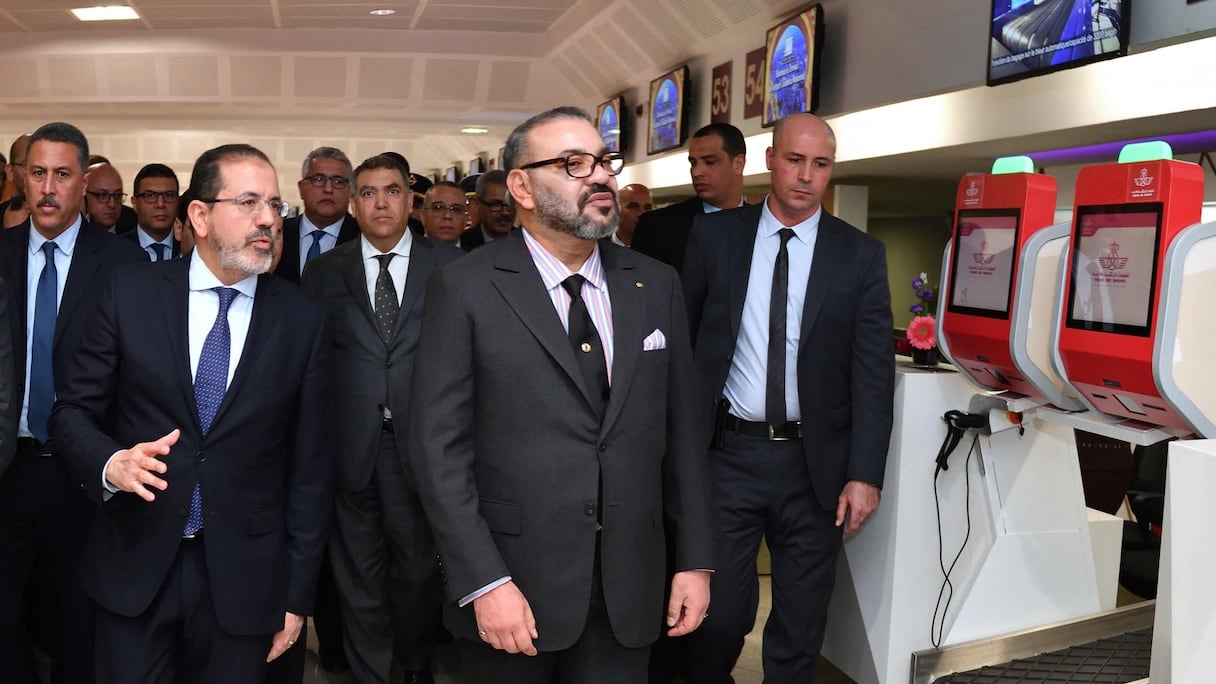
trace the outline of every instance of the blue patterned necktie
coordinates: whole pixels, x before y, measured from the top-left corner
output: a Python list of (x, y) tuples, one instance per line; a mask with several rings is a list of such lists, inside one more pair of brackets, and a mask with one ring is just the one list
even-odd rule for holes
[(165, 245), (158, 243), (154, 243), (149, 246), (155, 251), (156, 255), (155, 261), (164, 261), (166, 258), (166, 252), (167, 248)]
[[(207, 435), (226, 392), (230, 356), (231, 336), (228, 320), (228, 310), (238, 291), (232, 288), (218, 287), (213, 289), (219, 297), (219, 310), (215, 321), (204, 342), (195, 375), (194, 388), (198, 417), (203, 436)], [(189, 512), (183, 535), (188, 536), (194, 535), (203, 525), (201, 486), (196, 483), (192, 496)]]
[(324, 236), (325, 232), (321, 230), (314, 230), (309, 234), (313, 241), (307, 252), (305, 262), (306, 264), (314, 258), (320, 255), (321, 251), (321, 240)]
[(48, 439), (48, 423), (54, 400), (54, 390), (52, 364), (54, 332), (56, 323), (58, 300), (58, 275), (54, 256), (57, 245), (52, 241), (47, 241), (41, 246), (45, 256), (45, 264), (36, 285), (34, 318), (30, 350), (31, 358), (29, 400), (27, 420), (29, 430), (36, 440), (45, 443)]

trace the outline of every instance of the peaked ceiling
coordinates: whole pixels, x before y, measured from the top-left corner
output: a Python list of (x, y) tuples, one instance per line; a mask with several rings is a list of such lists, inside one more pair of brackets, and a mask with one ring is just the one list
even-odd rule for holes
[[(355, 161), (388, 149), (404, 153), (419, 171), (438, 169), (479, 156), (494, 158), (511, 128), (532, 113), (562, 103), (590, 104), (703, 52), (716, 36), (747, 23), (760, 25), (803, 4), (804, 0), (393, 0), (128, 0), (143, 18), (138, 21), (83, 23), (67, 11), (90, 0), (0, 0), (0, 150), (18, 135), (50, 120), (66, 120), (83, 128), (95, 152), (109, 157), (129, 178), (142, 163), (160, 160), (186, 173), (200, 151), (222, 142), (247, 141), (264, 149), (287, 179), (310, 149), (322, 144), (340, 147)], [(461, 126), (487, 127), (485, 135), (462, 135)], [(372, 16), (375, 9), (394, 9), (392, 16)]]

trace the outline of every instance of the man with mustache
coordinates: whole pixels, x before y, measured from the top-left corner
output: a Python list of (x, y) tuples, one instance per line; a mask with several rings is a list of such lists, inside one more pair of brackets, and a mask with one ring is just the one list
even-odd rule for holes
[[(609, 151), (585, 111), (564, 107), (538, 114), (515, 129), (506, 142), (507, 183), (524, 227), (447, 266), (431, 278), (417, 352), (409, 428), (409, 460), (437, 543), (446, 578), (445, 621), (459, 643), (466, 683), (646, 682), (649, 647), (663, 629), (676, 635), (696, 630), (707, 610), (711, 556), (707, 464), (690, 395), (695, 385), (679, 281), (671, 268), (619, 246), (599, 242), (617, 227), (616, 175), (623, 169), (623, 156)], [(673, 546), (675, 577), (666, 574), (666, 546)]]
[(245, 144), (219, 146), (200, 155), (192, 172), (188, 213), (197, 244), (189, 257), (122, 270), (104, 288), (94, 317), (61, 382), (51, 429), (76, 485), (97, 504), (95, 522), (84, 553), (80, 578), (97, 607), (97, 671), (103, 682), (225, 682), (262, 684), (267, 665), (297, 641), (312, 606), (332, 498), (331, 347), (325, 331), (323, 309), (299, 289), (267, 274), (274, 257), (275, 233), (286, 210), (273, 167), (262, 152)]
[(280, 266), (275, 267), (274, 274), (298, 285), (305, 263), (339, 244), (355, 239), (359, 234), (358, 223), (348, 212), (352, 166), (348, 158), (342, 151), (332, 147), (319, 147), (309, 153), (303, 163), (297, 187), (304, 206), (303, 214), (283, 221), (284, 250)]
[[(21, 226), (0, 233), (0, 274), (9, 283), (7, 307), (11, 313), (12, 374), (18, 397), (8, 409), (18, 425), (17, 454), (0, 481), (0, 618), (0, 671), (5, 681), (21, 684), (35, 681), (21, 620), (27, 601), (41, 618), (51, 623), (49, 648), (56, 681), (92, 682), (92, 610), (76, 578), (84, 538), (91, 516), (91, 508), (67, 472), (49, 423), (56, 390), (69, 361), (87, 351), (82, 339), (97, 305), (99, 290), (113, 272), (147, 259), (136, 247), (83, 220), (81, 213), (89, 146), (81, 130), (67, 123), (49, 123), (37, 129), (20, 152), (19, 170), (30, 216)], [(35, 572), (35, 567), (46, 567), (50, 572)]]
[(470, 203), (470, 207), (476, 206), (476, 221), (461, 237), (462, 249), (473, 250), (485, 244), (504, 237), (513, 229), (515, 221), (515, 208), (508, 200), (506, 170), (496, 169), (482, 174), (476, 180), (476, 199)]

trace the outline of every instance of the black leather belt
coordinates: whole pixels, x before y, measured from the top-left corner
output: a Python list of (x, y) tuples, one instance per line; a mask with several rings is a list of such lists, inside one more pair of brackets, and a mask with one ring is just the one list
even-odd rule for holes
[(53, 442), (49, 441), (45, 443), (40, 442), (32, 437), (18, 437), (16, 441), (16, 449), (18, 454), (32, 456), (49, 457), (55, 454)]
[(183, 535), (181, 538), (183, 542), (192, 542), (197, 541), (202, 542), (204, 535), (204, 530), (201, 528), (192, 535)]
[(382, 419), (382, 432), (387, 433), (393, 433), (395, 432), (392, 418), (386, 417)]
[(725, 428), (733, 432), (746, 435), (764, 437), (770, 441), (785, 441), (801, 439), (802, 435), (801, 421), (792, 421), (779, 425), (772, 425), (766, 422), (746, 421), (728, 413), (725, 418)]

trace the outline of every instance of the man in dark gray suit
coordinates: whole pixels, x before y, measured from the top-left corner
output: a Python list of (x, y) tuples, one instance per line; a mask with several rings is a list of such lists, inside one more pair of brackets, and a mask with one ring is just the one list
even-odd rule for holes
[(716, 407), (710, 460), (717, 524), (713, 614), (690, 640), (689, 680), (705, 684), (725, 684), (754, 623), (759, 592), (754, 563), (762, 534), (773, 556), (773, 609), (764, 631), (763, 658), (765, 681), (811, 683), (824, 631), (842, 533), (855, 533), (878, 506), (892, 424), (894, 365), (891, 343), (892, 318), (883, 245), (821, 209), (821, 200), (830, 180), (836, 152), (835, 136), (824, 121), (806, 113), (778, 121), (767, 156), (773, 186), (764, 203), (700, 217), (692, 229), (683, 274), (706, 421)]
[(439, 628), (441, 590), (433, 542), (413, 484), (403, 464), (407, 451), (405, 426), (426, 286), (432, 273), (464, 253), (448, 244), (413, 235), (406, 226), (412, 202), (404, 171), (394, 159), (379, 154), (365, 161), (354, 172), (352, 209), (362, 232), (361, 238), (342, 244), (308, 264), (300, 284), (326, 307), (335, 344), (337, 393), (338, 469), (335, 497), (336, 527), (330, 541), (331, 559), (342, 607), (347, 657), (358, 681), (388, 683), (394, 655), (407, 672), (406, 682), (428, 682), (432, 641)]
[(14, 408), (16, 400), (15, 373), (13, 361), (13, 346), (11, 336), (11, 318), (8, 295), (8, 286), (4, 279), (0, 276), (0, 478), (4, 474), (15, 453), (17, 428), (17, 416)]
[[(466, 683), (645, 682), (649, 647), (665, 624), (673, 635), (697, 629), (707, 609), (711, 556), (706, 455), (693, 404), (687, 400), (694, 384), (684, 307), (676, 274), (670, 268), (624, 248), (596, 242), (614, 231), (619, 213), (615, 179), (624, 159), (608, 150), (585, 111), (566, 107), (540, 113), (515, 129), (507, 141), (508, 186), (524, 228), (479, 249), (441, 271), (432, 280), (419, 340), (410, 423), (410, 457), (447, 577), (446, 622), (461, 646)], [(665, 574), (667, 543), (675, 546), (675, 576)], [(663, 604), (669, 579), (672, 599)]]

